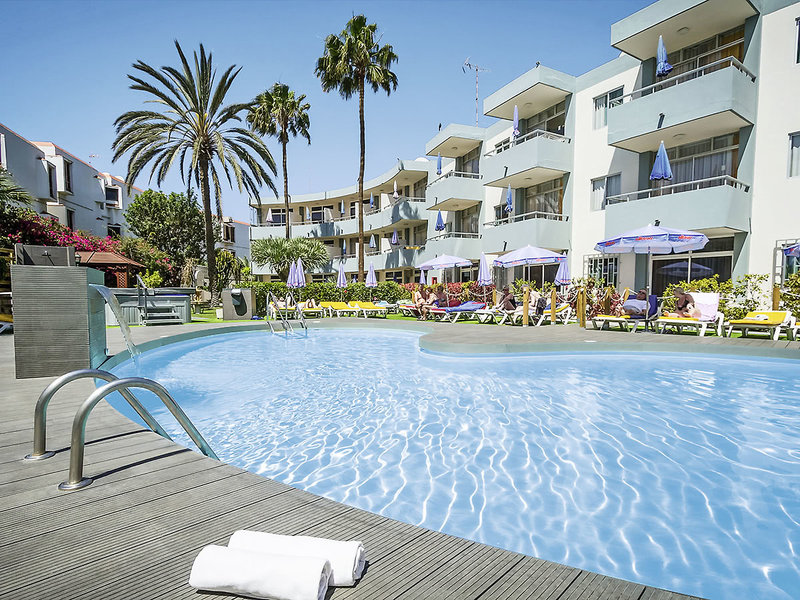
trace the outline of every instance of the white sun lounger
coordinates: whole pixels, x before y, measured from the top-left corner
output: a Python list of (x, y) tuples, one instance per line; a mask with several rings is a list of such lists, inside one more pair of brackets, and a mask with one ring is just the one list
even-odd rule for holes
[(701, 313), (700, 318), (676, 317), (659, 317), (654, 324), (656, 332), (663, 333), (670, 327), (676, 328), (679, 334), (685, 328), (692, 328), (697, 330), (701, 338), (704, 336), (709, 326), (713, 326), (718, 336), (722, 336), (722, 330), (724, 315), (718, 310), (720, 298), (719, 293), (710, 293), (692, 292), (691, 294), (694, 299), (696, 308), (700, 309)]

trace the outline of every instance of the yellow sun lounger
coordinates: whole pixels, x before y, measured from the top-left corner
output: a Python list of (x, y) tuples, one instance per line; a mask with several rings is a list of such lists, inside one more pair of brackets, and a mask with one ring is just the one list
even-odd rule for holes
[(327, 307), (331, 316), (335, 314), (338, 318), (338, 316), (347, 315), (351, 315), (358, 316), (360, 309), (349, 305), (344, 302), (329, 302), (320, 304), (324, 305), (329, 305)]
[(388, 312), (387, 308), (375, 305), (373, 302), (359, 301), (352, 301), (350, 304), (363, 312), (363, 316), (366, 318), (369, 316), (381, 316), (385, 318)]
[[(567, 303), (561, 303), (556, 306), (556, 323), (560, 322), (568, 325), (573, 315), (572, 307)], [(542, 314), (538, 319), (535, 325), (540, 326), (545, 323), (550, 324), (551, 320), (551, 310), (549, 306), (547, 306)]]
[(726, 323), (726, 335), (730, 337), (734, 329), (742, 331), (742, 337), (746, 337), (750, 331), (764, 331), (770, 334), (773, 340), (778, 340), (784, 327), (787, 329), (787, 334), (792, 337), (796, 321), (790, 311), (752, 311), (747, 314), (744, 319), (731, 320)]

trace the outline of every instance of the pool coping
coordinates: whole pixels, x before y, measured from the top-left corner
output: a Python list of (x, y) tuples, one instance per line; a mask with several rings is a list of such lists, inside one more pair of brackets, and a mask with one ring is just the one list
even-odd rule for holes
[[(573, 336), (585, 338), (565, 341), (547, 339), (534, 341), (488, 342), (484, 336), (478, 343), (448, 339), (458, 335), (461, 328), (469, 328), (473, 331), (488, 332), (491, 325), (431, 323), (408, 321), (390, 321), (374, 319), (339, 318), (308, 321), (308, 329), (373, 329), (400, 330), (420, 333), (419, 346), (421, 350), (445, 354), (483, 355), (516, 354), (635, 352), (707, 354), (743, 358), (768, 358), (800, 360), (800, 342), (774, 341), (760, 338), (736, 339), (713, 337), (683, 336), (649, 333), (635, 333), (581, 329), (576, 326), (559, 326), (552, 332), (559, 336), (567, 332)], [(262, 331), (269, 333), (262, 321), (219, 325), (167, 336), (137, 344), (139, 351), (144, 352), (171, 344), (214, 335), (251, 331)], [(107, 358), (99, 368), (111, 369), (130, 358), (129, 350), (125, 349)], [(546, 335), (551, 326), (538, 328), (530, 327), (526, 330), (540, 337)], [(520, 327), (518, 336), (527, 331)], [(629, 336), (636, 338), (629, 341)]]

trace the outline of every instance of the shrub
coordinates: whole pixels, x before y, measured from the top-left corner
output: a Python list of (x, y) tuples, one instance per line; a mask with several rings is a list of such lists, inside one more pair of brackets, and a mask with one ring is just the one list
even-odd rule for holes
[(748, 274), (734, 279), (720, 282), (718, 275), (708, 278), (670, 284), (666, 288), (664, 292), (664, 310), (673, 311), (676, 299), (673, 295), (674, 287), (681, 287), (688, 292), (715, 292), (720, 294), (720, 310), (725, 315), (726, 319), (742, 319), (748, 312), (766, 308), (768, 304), (767, 283), (769, 275), (761, 274)]
[(781, 308), (784, 310), (790, 310), (794, 316), (800, 318), (800, 271), (786, 278), (781, 295)]
[(126, 237), (121, 240), (119, 247), (119, 252), (127, 257), (144, 265), (148, 274), (158, 274), (161, 278), (161, 285), (180, 285), (180, 273), (179, 269), (175, 268), (169, 256), (164, 252), (156, 248), (143, 239), (139, 238)]

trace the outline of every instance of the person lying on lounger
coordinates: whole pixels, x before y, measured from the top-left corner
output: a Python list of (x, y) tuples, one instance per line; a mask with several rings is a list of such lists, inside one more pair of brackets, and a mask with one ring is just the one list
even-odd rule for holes
[(694, 298), (680, 287), (675, 287), (673, 290), (673, 294), (676, 298), (675, 311), (665, 313), (665, 316), (672, 318), (699, 318), (702, 312), (695, 305)]
[(646, 316), (649, 308), (649, 304), (647, 298), (647, 293), (645, 289), (640, 289), (634, 298), (629, 298), (622, 306), (624, 313), (630, 316)]

